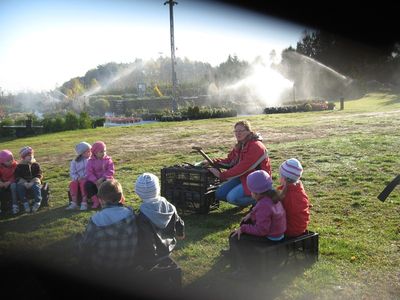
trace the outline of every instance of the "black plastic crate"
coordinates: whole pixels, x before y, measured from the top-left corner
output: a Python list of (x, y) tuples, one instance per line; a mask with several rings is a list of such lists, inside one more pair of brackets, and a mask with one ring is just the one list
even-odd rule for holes
[(205, 168), (197, 167), (190, 165), (182, 164), (184, 165), (177, 165), (161, 169), (161, 195), (176, 206), (176, 208), (183, 213), (188, 212), (203, 213), (204, 214), (219, 207), (219, 201), (215, 199), (215, 191), (220, 183), (218, 178), (217, 178)]

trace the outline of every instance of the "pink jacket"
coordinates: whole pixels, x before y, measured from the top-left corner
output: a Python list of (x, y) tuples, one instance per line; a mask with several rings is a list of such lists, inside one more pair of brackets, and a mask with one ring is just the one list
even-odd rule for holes
[(242, 232), (248, 234), (257, 236), (272, 237), (278, 237), (284, 234), (286, 230), (286, 214), (281, 202), (274, 204), (272, 200), (267, 197), (265, 197), (257, 201), (250, 214), (250, 224), (242, 224), (240, 228)]
[(15, 178), (14, 173), (17, 165), (17, 161), (14, 160), (12, 164), (8, 167), (2, 164), (0, 164), (0, 181), (5, 182), (10, 181), (11, 183), (15, 182)]
[(98, 179), (102, 178), (109, 179), (113, 179), (114, 174), (115, 172), (114, 168), (114, 164), (111, 158), (111, 157), (107, 156), (107, 155), (103, 157), (105, 158), (99, 159), (94, 156), (93, 156), (88, 160), (86, 168), (86, 179), (92, 182), (96, 182)]

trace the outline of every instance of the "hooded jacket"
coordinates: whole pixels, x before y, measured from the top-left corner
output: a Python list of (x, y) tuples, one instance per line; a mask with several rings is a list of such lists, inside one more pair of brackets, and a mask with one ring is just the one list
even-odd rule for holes
[(251, 195), (251, 193), (247, 186), (246, 180), (248, 175), (255, 170), (265, 170), (271, 176), (271, 167), (270, 160), (267, 153), (267, 149), (262, 142), (262, 137), (258, 134), (254, 134), (251, 138), (243, 143), (240, 143), (232, 149), (227, 158), (221, 159), (214, 159), (213, 161), (224, 168), (228, 168), (228, 170), (222, 172), (219, 178), (223, 181), (228, 180), (239, 176), (244, 190), (245, 195)]
[(107, 206), (93, 216), (89, 221), (82, 239), (79, 244), (79, 248), (81, 255), (82, 261), (89, 263), (90, 267), (95, 269), (110, 270), (119, 270), (128, 268), (135, 265), (136, 261), (135, 259), (137, 243), (138, 238), (137, 233), (136, 218), (131, 208), (126, 207), (119, 205)]
[(179, 216), (174, 205), (170, 203), (163, 197), (159, 196), (151, 201), (147, 201), (141, 204), (139, 214), (137, 219), (139, 243), (138, 252), (139, 260), (145, 267), (148, 263), (150, 265), (158, 259), (169, 255), (175, 247), (176, 243), (176, 236), (184, 236), (184, 221)]

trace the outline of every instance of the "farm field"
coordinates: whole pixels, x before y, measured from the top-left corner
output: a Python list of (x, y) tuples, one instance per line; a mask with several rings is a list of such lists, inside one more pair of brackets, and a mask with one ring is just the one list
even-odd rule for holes
[[(288, 158), (295, 157), (301, 161), (304, 168), (303, 183), (312, 204), (310, 230), (320, 233), (318, 262), (305, 269), (291, 268), (274, 276), (270, 282), (258, 283), (235, 282), (228, 278), (226, 261), (220, 256), (220, 250), (228, 247), (228, 234), (238, 226), (240, 220), (247, 211), (222, 202), (219, 209), (204, 215), (183, 215), (186, 227), (186, 239), (179, 242), (172, 256), (181, 266), (183, 273), (183, 294), (214, 299), (231, 298), (262, 299), (267, 295), (269, 299), (398, 299), (400, 295), (400, 187), (396, 188), (385, 202), (378, 201), (377, 195), (400, 171), (400, 96), (389, 94), (368, 94), (364, 98), (346, 101), (344, 110), (300, 113), (246, 116), (255, 131), (260, 132), (271, 157), (274, 186), (278, 184), (278, 166)], [(49, 183), (52, 195), (50, 206), (41, 208), (36, 214), (2, 215), (0, 219), (0, 256), (29, 257), (46, 264), (70, 270), (78, 263), (73, 254), (75, 234), (83, 231), (93, 211), (79, 212), (66, 211), (70, 160), (74, 158), (74, 145), (81, 141), (94, 142), (102, 139), (107, 145), (107, 153), (112, 157), (116, 167), (116, 179), (121, 182), (128, 205), (137, 210), (140, 203), (132, 188), (138, 175), (144, 172), (152, 172), (159, 176), (161, 168), (186, 162), (193, 163), (203, 159), (197, 152), (193, 152), (192, 146), (201, 146), (210, 157), (223, 157), (235, 143), (232, 127), (242, 117), (178, 122), (155, 123), (126, 127), (100, 128), (49, 134), (0, 142), (0, 149), (10, 149), (16, 156), (21, 147), (28, 145), (35, 149), (35, 156), (44, 171), (44, 180)]]

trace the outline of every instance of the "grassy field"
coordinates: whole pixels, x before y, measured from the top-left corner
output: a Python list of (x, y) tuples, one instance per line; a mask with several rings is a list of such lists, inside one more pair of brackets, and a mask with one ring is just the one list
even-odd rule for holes
[[(310, 230), (320, 233), (319, 261), (306, 269), (291, 269), (260, 285), (232, 283), (227, 277), (227, 267), (219, 252), (228, 245), (228, 233), (236, 227), (246, 211), (225, 203), (207, 215), (184, 215), (187, 239), (179, 242), (173, 256), (182, 267), (184, 291), (216, 295), (220, 298), (233, 298), (241, 293), (251, 299), (260, 299), (266, 296), (277, 299), (400, 299), (400, 195), (398, 187), (383, 204), (376, 196), (400, 171), (400, 96), (385, 94), (370, 94), (361, 99), (346, 101), (344, 110), (302, 113), (248, 116), (253, 128), (262, 134), (272, 160), (273, 178), (277, 184), (278, 167), (286, 158), (295, 157), (302, 162), (304, 169), (303, 182), (312, 204)], [(139, 201), (133, 190), (133, 184), (139, 174), (146, 171), (159, 175), (161, 167), (188, 162), (193, 163), (203, 158), (191, 150), (192, 145), (201, 146), (212, 157), (223, 157), (235, 142), (232, 130), (237, 118), (148, 124), (139, 126), (72, 131), (0, 142), (0, 149), (11, 149), (16, 155), (22, 146), (29, 145), (35, 149), (36, 158), (41, 164), (52, 192), (51, 205), (40, 210), (37, 214), (3, 215), (0, 219), (0, 255), (28, 255), (34, 257), (45, 254), (47, 263), (73, 266), (76, 262), (73, 254), (74, 234), (83, 231), (93, 211), (81, 212), (66, 211), (69, 161), (74, 157), (73, 146), (83, 140), (91, 143), (103, 139), (116, 165), (116, 178), (122, 183), (128, 205), (138, 209)]]

